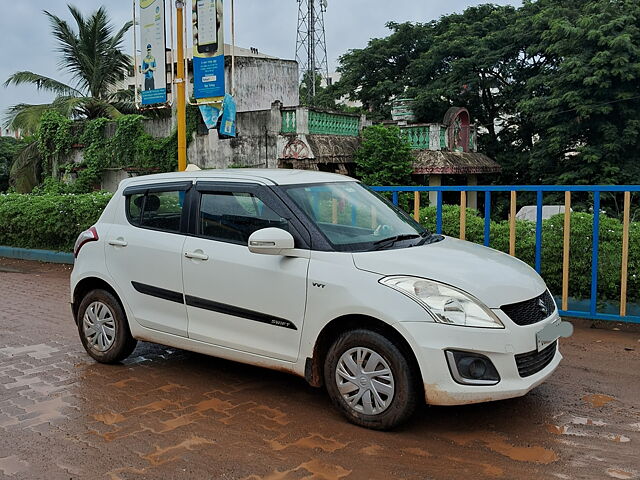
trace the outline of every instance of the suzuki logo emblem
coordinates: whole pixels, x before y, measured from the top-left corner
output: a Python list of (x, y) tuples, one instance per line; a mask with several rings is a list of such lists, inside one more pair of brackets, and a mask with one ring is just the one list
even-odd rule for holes
[(538, 300), (538, 305), (540, 308), (541, 313), (545, 316), (548, 316), (549, 312), (548, 308), (545, 304), (542, 298)]

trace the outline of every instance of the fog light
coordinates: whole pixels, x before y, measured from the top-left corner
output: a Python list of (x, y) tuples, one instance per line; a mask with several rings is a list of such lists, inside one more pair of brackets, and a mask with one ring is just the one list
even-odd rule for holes
[(449, 350), (445, 352), (447, 361), (451, 374), (455, 381), (462, 384), (475, 385), (496, 385), (500, 380), (499, 374), (490, 359), (485, 356), (477, 353)]

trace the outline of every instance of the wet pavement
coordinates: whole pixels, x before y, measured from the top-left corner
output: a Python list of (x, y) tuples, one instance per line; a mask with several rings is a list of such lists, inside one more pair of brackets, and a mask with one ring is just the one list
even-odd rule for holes
[(68, 267), (0, 259), (0, 478), (33, 479), (169, 479), (174, 478), (274, 480), (321, 479), (349, 479), (554, 478), (565, 479), (592, 478), (640, 479), (640, 334), (629, 331), (599, 330), (578, 326), (573, 337), (562, 342), (561, 351), (566, 358), (552, 378), (523, 398), (465, 407), (423, 407), (406, 427), (391, 433), (369, 431), (346, 423), (334, 409), (323, 391), (310, 387), (298, 377), (142, 342), (124, 365), (98, 365), (83, 352), (68, 305)]

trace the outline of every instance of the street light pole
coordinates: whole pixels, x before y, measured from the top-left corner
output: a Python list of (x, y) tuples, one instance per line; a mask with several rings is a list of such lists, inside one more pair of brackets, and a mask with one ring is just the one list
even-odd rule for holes
[(177, 75), (175, 79), (177, 102), (177, 125), (178, 157), (178, 171), (184, 171), (187, 165), (186, 150), (186, 102), (185, 87), (186, 83), (185, 79), (184, 50), (184, 12), (185, 2), (182, 0), (176, 0), (175, 4), (177, 12)]
[(231, 95), (235, 97), (235, 21), (234, 0), (231, 0), (231, 38), (232, 42), (231, 57), (232, 60), (231, 65)]

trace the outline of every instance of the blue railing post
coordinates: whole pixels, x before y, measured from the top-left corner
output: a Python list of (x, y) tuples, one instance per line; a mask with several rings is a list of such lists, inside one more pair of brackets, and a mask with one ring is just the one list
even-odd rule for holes
[(487, 191), (485, 193), (484, 223), (484, 246), (490, 246), (490, 230), (491, 208), (491, 192)]
[(599, 224), (600, 202), (600, 191), (594, 191), (593, 218), (592, 247), (591, 283), (590, 311), (591, 315), (595, 315), (597, 310), (598, 273), (599, 253)]
[(535, 252), (535, 270), (539, 273), (541, 272), (542, 248), (542, 228), (543, 206), (543, 193), (540, 189), (538, 192), (537, 190), (536, 205), (536, 229)]
[(392, 201), (394, 205), (398, 206), (399, 201), (398, 198), (398, 191), (393, 191), (392, 196)]
[(640, 324), (640, 315), (634, 314), (621, 315), (598, 312), (599, 243), (601, 192), (621, 193), (628, 192), (640, 193), (640, 185), (494, 185), (490, 186), (417, 186), (371, 187), (373, 191), (384, 192), (392, 192), (394, 203), (398, 205), (399, 193), (404, 192), (437, 192), (436, 219), (436, 231), (441, 232), (444, 226), (442, 217), (443, 201), (443, 192), (477, 191), (485, 193), (484, 224), (484, 245), (490, 244), (491, 196), (492, 192), (530, 192), (536, 194), (535, 249), (535, 259), (534, 266), (536, 271), (541, 272), (542, 260), (543, 230), (543, 192), (581, 192), (593, 194), (593, 221), (591, 259), (591, 286), (589, 296), (589, 305), (581, 310), (561, 310), (560, 315), (572, 317)]
[(441, 235), (442, 231), (442, 191), (438, 191), (437, 193), (436, 212), (436, 233)]

